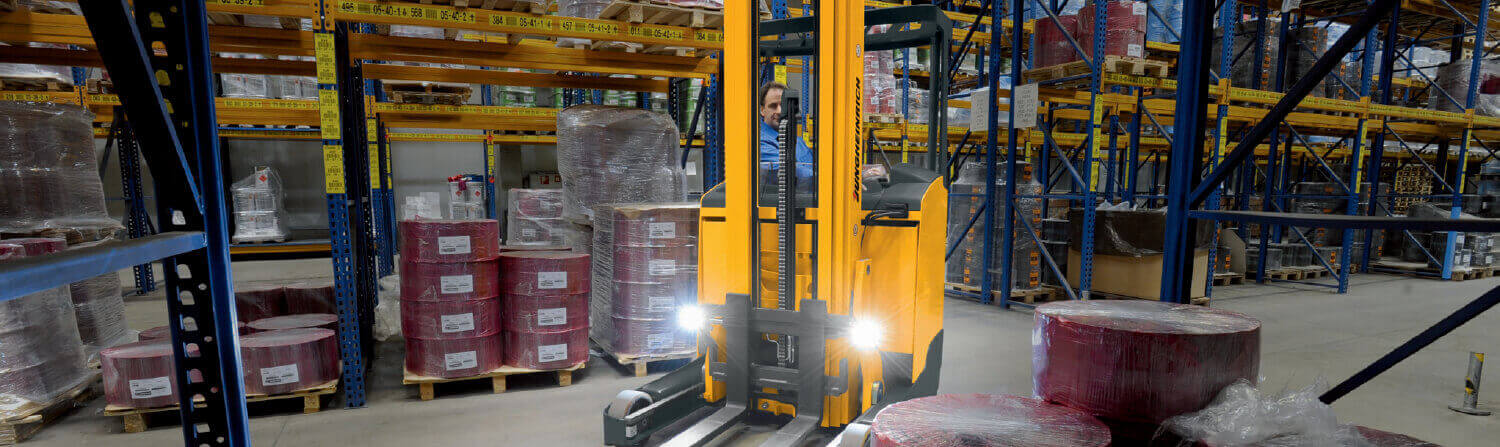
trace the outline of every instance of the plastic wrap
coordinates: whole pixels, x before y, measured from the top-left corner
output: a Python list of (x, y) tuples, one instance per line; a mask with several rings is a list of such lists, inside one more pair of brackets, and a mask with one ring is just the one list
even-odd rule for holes
[(455, 378), (472, 376), (492, 371), (500, 367), (504, 353), (504, 337), (499, 333), (484, 336), (452, 339), (423, 339), (406, 336), (406, 356), (405, 365), (407, 370), (417, 375), (442, 378)]
[[(1077, 36), (1078, 17), (1073, 15), (1059, 15), (1055, 20), (1049, 17), (1038, 18), (1035, 22), (1036, 38), (1036, 52), (1035, 61), (1037, 67), (1044, 67), (1066, 63), (1079, 60), (1079, 54), (1068, 40), (1067, 35)], [(1075, 37), (1081, 47), (1085, 41)]]
[(261, 319), (249, 322), (245, 325), (253, 332), (259, 332), (303, 328), (320, 328), (332, 330), (337, 330), (338, 322), (338, 315), (327, 313), (312, 313), (280, 316)]
[(536, 252), (559, 251), (570, 251), (573, 247), (569, 245), (517, 245), (507, 244), (500, 247), (501, 253), (510, 252)]
[(338, 344), (333, 330), (318, 328), (298, 328), (255, 333), (240, 337), (244, 390), (246, 394), (280, 394), (321, 385), (339, 378), (340, 373)]
[(522, 332), (512, 331), (507, 328), (504, 332), (505, 345), (504, 364), (509, 366), (532, 369), (562, 369), (587, 361), (588, 357), (588, 329), (584, 328), (554, 332)]
[[(259, 74), (225, 73), (219, 75), (219, 84), (223, 97), (234, 98), (249, 98), (264, 99), (269, 97), (269, 76)], [(222, 58), (235, 59), (264, 59), (264, 56), (258, 54), (238, 53), (221, 53)]]
[(872, 447), (1004, 447), (1017, 446), (1040, 447), (1101, 447), (1110, 445), (1110, 433), (1102, 423), (1086, 413), (1028, 398), (1005, 395), (977, 394), (943, 394), (895, 403), (878, 413), (869, 430)]
[(1406, 436), (1353, 425), (1340, 424), (1332, 408), (1318, 399), (1325, 387), (1321, 380), (1307, 387), (1278, 396), (1263, 393), (1247, 380), (1239, 380), (1224, 388), (1209, 406), (1201, 410), (1168, 419), (1162, 426), (1186, 441), (1209, 447), (1264, 446), (1418, 447), (1435, 445)]
[[(64, 286), (0, 302), (0, 418), (9, 419), (48, 405), (87, 377), (84, 350), (78, 334), (68, 288)], [(0, 242), (0, 263), (27, 257), (24, 246)]]
[(593, 250), (595, 254), (593, 268), (595, 287), (589, 306), (593, 328), (592, 337), (617, 354), (645, 355), (690, 352), (696, 348), (692, 332), (680, 335), (676, 323), (676, 308), (697, 302), (697, 226), (698, 206), (694, 204), (614, 204), (598, 206), (596, 215)]
[(67, 249), (67, 243), (65, 239), (56, 237), (26, 237), (24, 238), (13, 238), (0, 240), (0, 243), (20, 246), (24, 252), (24, 256), (40, 256), (63, 251)]
[(451, 220), (402, 220), (399, 225), (399, 232), (401, 236), (401, 255), (404, 262), (466, 262), (492, 260), (498, 256), (500, 242), (498, 221), (490, 219), (457, 221)]
[[(1105, 44), (1104, 55), (1143, 58), (1146, 35), (1147, 3), (1131, 0), (1106, 1)], [(1086, 56), (1092, 60), (1096, 7), (1091, 4), (1081, 9), (1078, 15), (1076, 36)]]
[(285, 312), (290, 315), (305, 314), (337, 314), (337, 309), (334, 285), (331, 279), (304, 281), (288, 284), (284, 289)]
[(539, 295), (587, 293), (590, 289), (590, 256), (582, 253), (543, 251), (517, 251), (504, 253), (500, 256), (501, 284), (500, 291), (505, 294), (520, 295)]
[[(1469, 90), (1470, 70), (1473, 60), (1466, 58), (1440, 66), (1437, 70), (1436, 86), (1447, 92), (1448, 96), (1435, 90), (1429, 93), (1429, 109), (1459, 113), (1464, 113), (1466, 97)], [(1500, 61), (1488, 60), (1481, 60), (1479, 77), (1479, 85), (1473, 106), (1478, 114), (1488, 116), (1500, 116)]]
[(491, 298), (501, 294), (499, 263), (493, 260), (476, 262), (437, 263), (402, 261), (400, 275), (401, 299), (408, 301), (459, 301)]
[[(1161, 229), (1165, 227), (1166, 211), (1164, 207), (1159, 209), (1116, 210), (1096, 209), (1094, 234), (1094, 253), (1104, 255), (1142, 257), (1162, 254), (1163, 236)], [(1076, 244), (1082, 240), (1082, 210), (1076, 208), (1068, 210), (1068, 239)], [(1196, 240), (1193, 246), (1197, 249), (1207, 249), (1215, 233), (1212, 221), (1197, 221), (1198, 228)]]
[(570, 243), (571, 227), (562, 219), (563, 209), (563, 192), (559, 189), (511, 189), (508, 193), (507, 224), (506, 240), (509, 244), (526, 245), (565, 245)]
[(496, 315), (503, 315), (503, 325), (506, 331), (529, 332), (548, 331), (552, 332), (579, 329), (587, 329), (589, 325), (588, 306), (589, 295), (585, 293), (562, 295), (506, 295), (502, 297), (503, 310)]
[(682, 329), (675, 315), (670, 317), (658, 318), (628, 318), (617, 316), (611, 318), (613, 334), (607, 341), (617, 354), (640, 355), (657, 355), (691, 353), (697, 348), (695, 331)]
[(1131, 423), (1157, 423), (1167, 418), (1205, 407), (1221, 389), (1237, 380), (1257, 378), (1260, 350), (1260, 321), (1240, 313), (1200, 306), (1149, 301), (1062, 301), (1036, 307), (1033, 337), (1033, 390), (1041, 399), (1089, 412), (1097, 417)]
[[(974, 218), (983, 209), (985, 166), (981, 163), (966, 163), (960, 170), (958, 178), (950, 187), (950, 192), (956, 195), (949, 200), (948, 245), (959, 244), (952, 256), (947, 259), (946, 282), (979, 287), (986, 271), (992, 276), (992, 284), (997, 288), (1001, 283), (1003, 248), (1001, 240), (1008, 205), (1005, 201), (1003, 192), (1006, 187), (1002, 176), (997, 176), (993, 186), (998, 194), (991, 205), (996, 213), (991, 263), (987, 268), (983, 264), (983, 236), (984, 222), (982, 217)], [(1032, 289), (1042, 284), (1039, 265), (1040, 253), (1034, 240), (1019, 223), (1013, 227), (1012, 274), (1012, 287), (1022, 289)], [(1040, 199), (1016, 199), (1016, 219), (1028, 219), (1032, 228), (1041, 230)], [(1017, 194), (1039, 194), (1041, 186), (1028, 177), (1017, 185)], [(1029, 163), (1018, 162), (1018, 173), (1029, 172)], [(1003, 173), (1003, 162), (997, 165), (997, 174)], [(972, 218), (975, 224), (963, 232)]]
[(493, 335), (499, 332), (503, 326), (501, 318), (502, 310), (501, 298), (488, 298), (479, 300), (461, 301), (405, 301), (401, 303), (400, 322), (402, 336), (426, 339), (443, 339), (466, 338)]
[(438, 193), (432, 192), (423, 192), (415, 196), (406, 196), (402, 208), (402, 220), (409, 220), (426, 219), (430, 220), (437, 219), (442, 219), (443, 215), (441, 209), (441, 197)]
[(389, 275), (378, 279), (377, 303), (374, 310), (373, 336), (379, 341), (384, 342), (395, 336), (401, 336), (401, 330), (402, 303), (400, 299), (400, 279), (398, 275)]
[(4, 101), (0, 103), (0, 191), (5, 191), (0, 196), (0, 233), (32, 234), (49, 230), (109, 234), (124, 228), (107, 213), (95, 150), (92, 123), (93, 115), (78, 106), (53, 104)]
[(1364, 438), (1367, 445), (1375, 447), (1440, 447), (1439, 445), (1420, 440), (1406, 435), (1388, 432), (1364, 426), (1355, 426), (1356, 431)]
[(170, 336), (170, 330), (168, 326), (162, 325), (164, 326), (157, 326), (140, 331), (138, 335), (138, 340), (141, 342), (154, 341), (169, 340)]
[[(11, 83), (19, 83), (23, 81), (28, 84), (51, 87), (47, 84), (57, 84), (57, 87), (73, 87), (74, 79), (70, 67), (64, 66), (15, 63), (2, 63), (0, 67), (0, 77)], [(38, 48), (53, 48), (52, 44), (32, 43), (29, 47)]]
[[(1240, 23), (1235, 28), (1232, 54), (1240, 55), (1237, 59), (1240, 63), (1232, 64), (1230, 71), (1232, 85), (1240, 87), (1251, 87), (1257, 76), (1261, 81), (1259, 85), (1260, 89), (1267, 89), (1272, 86), (1272, 76), (1279, 44), (1274, 32), (1261, 35), (1257, 32), (1259, 26), (1255, 23)], [(1223, 28), (1215, 28), (1214, 48), (1222, 48)], [(1221, 67), (1222, 52), (1214, 51), (1211, 55), (1211, 67)], [(1262, 58), (1258, 72), (1253, 59), (1255, 52), (1254, 46), (1261, 46)], [(1171, 35), (1163, 30), (1152, 29), (1148, 34), (1163, 34), (1165, 38)], [(1160, 23), (1155, 16), (1150, 16), (1151, 27), (1159, 27)], [(1271, 18), (1266, 25), (1275, 29), (1277, 19)], [(1177, 25), (1181, 23), (1180, 10), (1175, 10)], [(1180, 34), (1182, 30), (1179, 26), (1172, 28)], [(1147, 37), (1155, 42), (1160, 40)]]
[(928, 90), (913, 86), (906, 91), (906, 111), (909, 123), (924, 124), (928, 123), (929, 108), (930, 99)]
[(241, 322), (248, 322), (276, 316), (284, 315), (285, 292), (283, 284), (264, 282), (236, 284), (235, 293), (237, 319)]
[(287, 239), (289, 235), (288, 218), (283, 203), (283, 189), (281, 180), (275, 169), (268, 167), (257, 167), (252, 174), (234, 183), (231, 187), (233, 200), (235, 228), (233, 241), (237, 243), (279, 241)]
[(668, 115), (644, 110), (590, 105), (568, 107), (557, 116), (558, 166), (563, 178), (565, 217), (579, 223), (593, 217), (593, 205), (608, 203), (654, 203), (683, 201), (684, 175), (679, 165), (680, 143), (677, 128)]
[(75, 319), (79, 335), (89, 359), (94, 358), (100, 349), (128, 342), (130, 332), (124, 315), (125, 309), (120, 281), (118, 275), (111, 273), (70, 284), (70, 289)]
[(177, 386), (172, 348), (168, 342), (160, 340), (144, 340), (102, 350), (100, 354), (105, 399), (111, 405), (133, 408), (148, 408), (178, 405)]

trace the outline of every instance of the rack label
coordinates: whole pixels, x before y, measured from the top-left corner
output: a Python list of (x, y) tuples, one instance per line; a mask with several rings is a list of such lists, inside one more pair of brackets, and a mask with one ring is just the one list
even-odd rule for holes
[(7, 92), (0, 95), (0, 100), (13, 101), (40, 102), (77, 103), (76, 99), (70, 100), (67, 98), (46, 93), (17, 93)]
[(438, 238), (438, 250), (439, 254), (467, 254), (471, 252), (470, 236), (442, 236)]
[(260, 369), (262, 383), (264, 386), (283, 385), (299, 382), (299, 378), (297, 364), (292, 364)]
[(341, 138), (341, 124), (339, 112), (339, 98), (337, 90), (325, 89), (320, 89), (318, 102), (319, 106), (320, 126), (321, 138), (327, 140), (337, 140)]
[(579, 19), (573, 19), (563, 18), (560, 22), (558, 28), (562, 31), (581, 34), (602, 35), (616, 35), (620, 34), (620, 25), (616, 23), (587, 21)]
[(473, 284), (473, 275), (454, 275), (450, 276), (440, 276), (440, 293), (445, 294), (470, 293), (474, 291)]
[(724, 43), (724, 35), (722, 31), (700, 30), (695, 29), (693, 39), (695, 42), (716, 43)]
[(463, 351), (465, 352), (451, 353), (444, 354), (444, 361), (446, 370), (468, 369), (477, 367), (477, 351)]
[(551, 17), (523, 16), (492, 14), (489, 18), (489, 26), (513, 27), (543, 31), (555, 30), (555, 24)]
[(345, 193), (345, 185), (342, 152), (342, 147), (335, 145), (324, 145), (323, 150), (325, 185), (325, 193), (330, 194), (341, 194)]
[(676, 229), (676, 224), (672, 222), (654, 222), (648, 224), (649, 239), (667, 239), (676, 238), (675, 227)]
[(550, 308), (548, 309), (539, 309), (537, 313), (537, 322), (538, 326), (553, 326), (565, 324), (567, 317), (567, 308)]
[(476, 23), (476, 13), (464, 9), (458, 9), (427, 7), (403, 3), (399, 4), (369, 3), (350, 1), (339, 1), (338, 6), (339, 12), (347, 14), (408, 19), (431, 20), (455, 23)]
[(450, 333), (468, 331), (473, 331), (475, 328), (473, 313), (462, 313), (464, 314), (444, 315), (440, 315), (440, 324), (442, 333)]
[(675, 259), (653, 259), (648, 261), (648, 274), (655, 276), (662, 276), (675, 274), (677, 270)]
[(567, 271), (557, 271), (555, 272), (539, 272), (537, 275), (538, 289), (560, 289), (566, 287), (567, 279)]
[(670, 310), (675, 307), (675, 301), (674, 297), (668, 296), (655, 296), (651, 297), (648, 297), (648, 310), (655, 311), (661, 311)]
[(315, 41), (314, 45), (317, 82), (321, 84), (337, 84), (336, 69), (335, 39), (333, 34), (320, 32), (314, 34)]
[(265, 6), (265, 0), (211, 0), (210, 3), (222, 5), (234, 6), (261, 7)]
[(129, 381), (129, 387), (132, 399), (143, 399), (167, 396), (172, 393), (170, 380), (168, 376), (162, 376), (153, 378), (132, 380)]
[(567, 350), (567, 343), (562, 344), (544, 345), (538, 346), (537, 351), (538, 363), (554, 362), (568, 359)]

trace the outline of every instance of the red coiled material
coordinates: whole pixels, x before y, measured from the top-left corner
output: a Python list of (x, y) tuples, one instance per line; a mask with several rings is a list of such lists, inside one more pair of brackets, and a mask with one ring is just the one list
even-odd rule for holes
[(500, 246), (500, 251), (503, 253), (507, 252), (520, 251), (570, 251), (572, 247), (564, 245), (534, 245), (512, 244), (508, 244)]
[(403, 261), (400, 274), (401, 292), (401, 299), (409, 301), (453, 301), (476, 300), (499, 296), (499, 267), (496, 261), (488, 261), (453, 263), (431, 263)]
[(503, 339), (500, 333), (485, 336), (449, 339), (423, 339), (412, 337), (406, 337), (406, 367), (408, 371), (423, 376), (443, 378), (455, 378), (472, 376), (492, 371), (500, 367), (504, 349)]
[(870, 437), (873, 447), (1021, 447), (1101, 447), (1110, 445), (1109, 430), (1095, 418), (1083, 412), (1029, 398), (1004, 395), (974, 394), (943, 394), (895, 403), (877, 414), (870, 429)]
[[(1106, 1), (1105, 55), (1144, 58), (1147, 4), (1140, 0)], [(1085, 54), (1092, 59), (1095, 21), (1095, 5), (1089, 3), (1078, 13), (1076, 37)]]
[(616, 239), (614, 251), (613, 277), (615, 281), (648, 282), (661, 282), (694, 283), (697, 275), (697, 257), (696, 246), (654, 246), (624, 245), (623, 241)]
[(506, 331), (527, 332), (552, 332), (588, 328), (588, 293), (566, 295), (506, 295), (502, 297), (503, 303), (504, 327)]
[(321, 385), (338, 378), (340, 373), (338, 347), (334, 331), (320, 328), (299, 328), (255, 333), (241, 337), (240, 342), (244, 374), (243, 378), (246, 394), (280, 394)]
[(501, 331), (501, 298), (488, 298), (487, 299), (468, 301), (403, 301), (401, 309), (402, 334), (407, 337), (427, 339), (443, 339), (466, 338), (493, 335)]
[(668, 354), (686, 352), (690, 352), (696, 349), (696, 332), (682, 329), (675, 318), (642, 319), (613, 316), (612, 320), (616, 333), (612, 345), (616, 353), (635, 355)]
[(1198, 306), (1145, 301), (1063, 301), (1036, 307), (1033, 340), (1034, 391), (1041, 399), (1088, 412), (1097, 417), (1126, 422), (1159, 423), (1169, 417), (1202, 409), (1226, 386), (1239, 379), (1256, 380), (1260, 353), (1259, 321), (1240, 313)]
[(285, 298), (285, 290), (282, 284), (256, 283), (248, 283), (246, 284), (236, 284), (235, 289), (237, 320), (241, 322), (248, 322), (287, 314), (284, 308)]
[(273, 317), (252, 321), (246, 324), (254, 332), (259, 332), (303, 328), (320, 328), (332, 330), (336, 330), (338, 323), (338, 315), (323, 313), (317, 314), (302, 314)]
[(329, 281), (309, 281), (287, 285), (284, 290), (285, 310), (287, 314), (337, 314), (337, 308), (333, 283)]
[(514, 251), (503, 253), (500, 257), (500, 268), (503, 273), (501, 289), (502, 293), (515, 295), (566, 294), (587, 293), (590, 289), (590, 255), (579, 253), (543, 251)]
[(1052, 18), (1046, 17), (1038, 18), (1035, 23), (1037, 45), (1036, 64), (1040, 68), (1080, 60), (1077, 52), (1066, 36), (1071, 34), (1081, 47), (1091, 44), (1078, 37), (1077, 29), (1078, 17), (1073, 15), (1058, 16), (1055, 22)]
[(3, 243), (19, 245), (24, 247), (26, 256), (38, 256), (62, 251), (67, 248), (67, 244), (66, 240), (62, 238), (44, 237), (30, 237), (24, 238), (3, 239)]
[(675, 280), (662, 282), (634, 282), (618, 281), (613, 284), (614, 290), (612, 306), (613, 315), (617, 317), (655, 319), (674, 318), (677, 314), (677, 307), (696, 304), (697, 292), (695, 282)]
[[(170, 329), (166, 326), (157, 326), (140, 331), (138, 335), (138, 341), (144, 342), (147, 341), (165, 341), (170, 340)], [(245, 322), (237, 322), (237, 329), (239, 334), (243, 335), (252, 332), (246, 326)]]
[(100, 352), (105, 397), (108, 404), (133, 408), (148, 408), (178, 405), (177, 387), (172, 349), (169, 343), (162, 341), (142, 341), (104, 349)]
[(614, 207), (614, 239), (616, 243), (664, 246), (691, 246), (696, 244), (698, 223), (699, 208), (698, 204), (643, 204), (641, 205), (626, 205)]
[(498, 221), (492, 219), (472, 220), (404, 220), (400, 222), (401, 242), (401, 254), (404, 262), (467, 262), (491, 260), (498, 256), (500, 242)]
[(577, 329), (557, 332), (513, 332), (509, 330), (504, 331), (506, 348), (504, 363), (509, 366), (532, 369), (562, 369), (584, 362), (588, 357), (588, 328)]

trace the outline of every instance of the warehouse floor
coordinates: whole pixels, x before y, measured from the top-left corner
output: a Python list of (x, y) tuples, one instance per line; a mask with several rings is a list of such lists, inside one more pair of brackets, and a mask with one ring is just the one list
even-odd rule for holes
[[(364, 409), (327, 411), (311, 415), (298, 414), (299, 406), (251, 419), (251, 437), (258, 446), (344, 446), (481, 445), (552, 446), (599, 445), (601, 409), (618, 390), (632, 388), (651, 379), (631, 377), (597, 357), (574, 376), (574, 386), (558, 388), (549, 376), (512, 378), (507, 394), (490, 395), (487, 382), (456, 390), (440, 388), (436, 401), (418, 401), (416, 389), (400, 385), (401, 343), (382, 343), (368, 386), (369, 405)], [(1356, 275), (1350, 294), (1338, 295), (1318, 287), (1287, 285), (1219, 287), (1213, 306), (1244, 312), (1263, 320), (1262, 387), (1274, 391), (1305, 386), (1321, 378), (1336, 383), (1492, 286), (1500, 285), (1500, 278), (1458, 282), (1448, 282), (1380, 275)], [(1459, 402), (1467, 350), (1496, 350), (1500, 325), (1500, 311), (1490, 312), (1337, 403), (1340, 420), (1408, 434), (1447, 446), (1492, 445), (1500, 427), (1500, 416), (1478, 417), (1451, 412), (1445, 406)], [(941, 391), (1030, 394), (1032, 314), (950, 299), (946, 311), (946, 340)], [(120, 419), (101, 416), (102, 398), (36, 435), (26, 446), (157, 446), (181, 444), (181, 431), (174, 425), (160, 425), (144, 433), (123, 434)], [(304, 278), (329, 271), (327, 260), (236, 262), (237, 279)], [(164, 302), (159, 296), (128, 298), (127, 316), (134, 330), (162, 324), (165, 318)], [(1500, 387), (1490, 386), (1480, 406), (1500, 407)], [(1489, 377), (1498, 377), (1493, 365)]]

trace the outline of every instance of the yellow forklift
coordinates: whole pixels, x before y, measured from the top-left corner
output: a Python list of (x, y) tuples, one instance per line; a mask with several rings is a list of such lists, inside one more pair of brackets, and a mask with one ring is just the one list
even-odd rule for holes
[[(683, 328), (697, 332), (699, 356), (689, 364), (639, 388), (620, 392), (603, 413), (605, 444), (699, 446), (747, 432), (747, 427), (778, 427), (760, 433), (762, 446), (797, 446), (830, 440), (838, 445), (863, 446), (871, 419), (888, 404), (937, 393), (942, 346), (944, 257), (947, 222), (947, 189), (938, 169), (946, 155), (946, 94), (951, 25), (940, 9), (927, 5), (866, 10), (862, 0), (820, 0), (810, 16), (762, 22), (752, 0), (725, 0), (725, 46), (722, 71), (725, 180), (703, 195), (700, 221), (698, 306), (678, 310)], [(930, 46), (929, 150), (925, 166), (887, 163), (885, 176), (861, 176), (868, 151), (862, 108), (864, 52)], [(815, 97), (811, 141), (815, 160), (797, 160), (799, 95), (787, 90), (778, 127), (779, 160), (768, 163), (761, 160), (758, 94), (764, 59), (810, 55)], [(811, 163), (814, 175), (804, 178), (791, 168)], [(872, 25), (893, 25), (887, 33), (866, 33)]]

